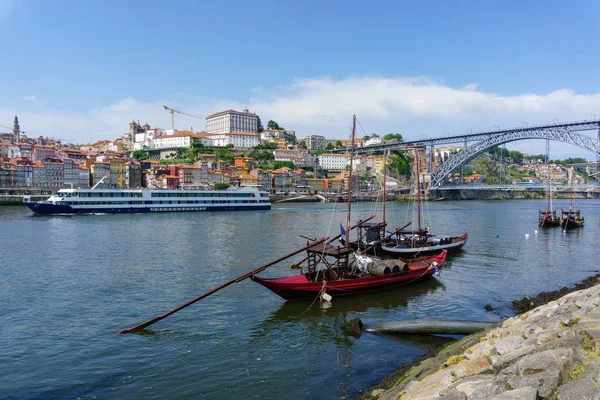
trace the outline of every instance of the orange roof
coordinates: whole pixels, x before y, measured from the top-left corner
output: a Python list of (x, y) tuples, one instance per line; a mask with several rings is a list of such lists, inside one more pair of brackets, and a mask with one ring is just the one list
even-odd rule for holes
[(163, 139), (167, 139), (173, 137), (188, 137), (201, 138), (201, 136), (194, 133), (194, 132), (187, 130), (180, 130), (176, 133), (171, 135), (164, 135), (158, 136), (155, 140)]

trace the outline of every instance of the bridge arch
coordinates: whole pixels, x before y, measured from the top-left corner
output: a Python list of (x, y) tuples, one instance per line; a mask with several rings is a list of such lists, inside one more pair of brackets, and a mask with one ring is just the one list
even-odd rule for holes
[(533, 139), (546, 139), (568, 143), (593, 152), (600, 157), (600, 142), (588, 136), (571, 131), (565, 130), (548, 129), (532, 130), (525, 129), (503, 132), (493, 135), (457, 153), (451, 157), (431, 174), (431, 188), (439, 187), (459, 168), (490, 148), (506, 143), (520, 140)]

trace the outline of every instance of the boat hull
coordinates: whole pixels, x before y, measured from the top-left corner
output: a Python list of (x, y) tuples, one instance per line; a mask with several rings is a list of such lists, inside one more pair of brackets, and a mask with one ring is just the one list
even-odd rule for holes
[(67, 205), (52, 204), (39, 202), (27, 202), (24, 204), (35, 213), (51, 215), (54, 214), (83, 214), (106, 213), (116, 213), (120, 214), (125, 213), (176, 212), (222, 211), (237, 211), (260, 210), (271, 210), (271, 205), (246, 206), (242, 205), (236, 206), (214, 206), (192, 207), (126, 207), (95, 207), (77, 208)]
[(382, 244), (380, 248), (383, 253), (394, 255), (401, 257), (414, 257), (437, 254), (445, 250), (448, 252), (452, 252), (459, 251), (466, 243), (469, 235), (466, 233), (462, 236), (453, 238), (451, 243), (425, 246), (419, 247), (410, 247), (407, 245)]
[(422, 257), (418, 260), (409, 260), (409, 271), (376, 276), (368, 276), (328, 281), (309, 281), (305, 274), (301, 274), (283, 278), (260, 278), (253, 275), (249, 278), (260, 284), (286, 300), (290, 301), (315, 300), (323, 291), (334, 297), (347, 296), (395, 288), (431, 277), (438, 269), (431, 263), (436, 262), (437, 267), (441, 267), (445, 261), (447, 253), (445, 251), (435, 257)]

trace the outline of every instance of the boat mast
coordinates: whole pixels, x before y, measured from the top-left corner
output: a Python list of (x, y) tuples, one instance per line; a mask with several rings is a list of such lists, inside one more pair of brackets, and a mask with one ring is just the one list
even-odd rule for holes
[(548, 212), (552, 214), (552, 187), (551, 185), (552, 181), (552, 177), (550, 165), (549, 160), (549, 149), (550, 141), (548, 138), (546, 141), (546, 160), (548, 179), (549, 188), (548, 205)]
[(415, 164), (416, 178), (417, 200), (417, 204), (418, 226), (418, 231), (421, 231), (421, 193), (420, 188), (419, 165), (419, 150), (417, 147), (415, 150)]
[(352, 180), (353, 162), (355, 138), (356, 121), (356, 117), (357, 116), (353, 115), (352, 132), (351, 141), (350, 164), (349, 171), (347, 207), (348, 207), (347, 217), (346, 236), (345, 241), (347, 249), (349, 246), (350, 222), (351, 216), (351, 207), (352, 185)]
[(384, 160), (383, 167), (384, 171), (383, 178), (383, 210), (382, 208), (383, 218), (382, 218), (384, 225), (386, 221), (386, 202), (387, 198), (386, 187), (387, 163), (387, 159), (389, 151), (389, 148), (384, 154)]
[(570, 212), (572, 211), (573, 199), (573, 192), (574, 174), (574, 167), (571, 167), (570, 170), (570, 192), (570, 206), (569, 210)]

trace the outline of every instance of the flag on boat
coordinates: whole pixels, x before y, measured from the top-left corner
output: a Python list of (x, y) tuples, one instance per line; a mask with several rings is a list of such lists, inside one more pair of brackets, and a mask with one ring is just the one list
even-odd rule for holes
[(343, 227), (341, 223), (340, 224), (340, 229), (342, 238), (346, 239), (346, 231)]

